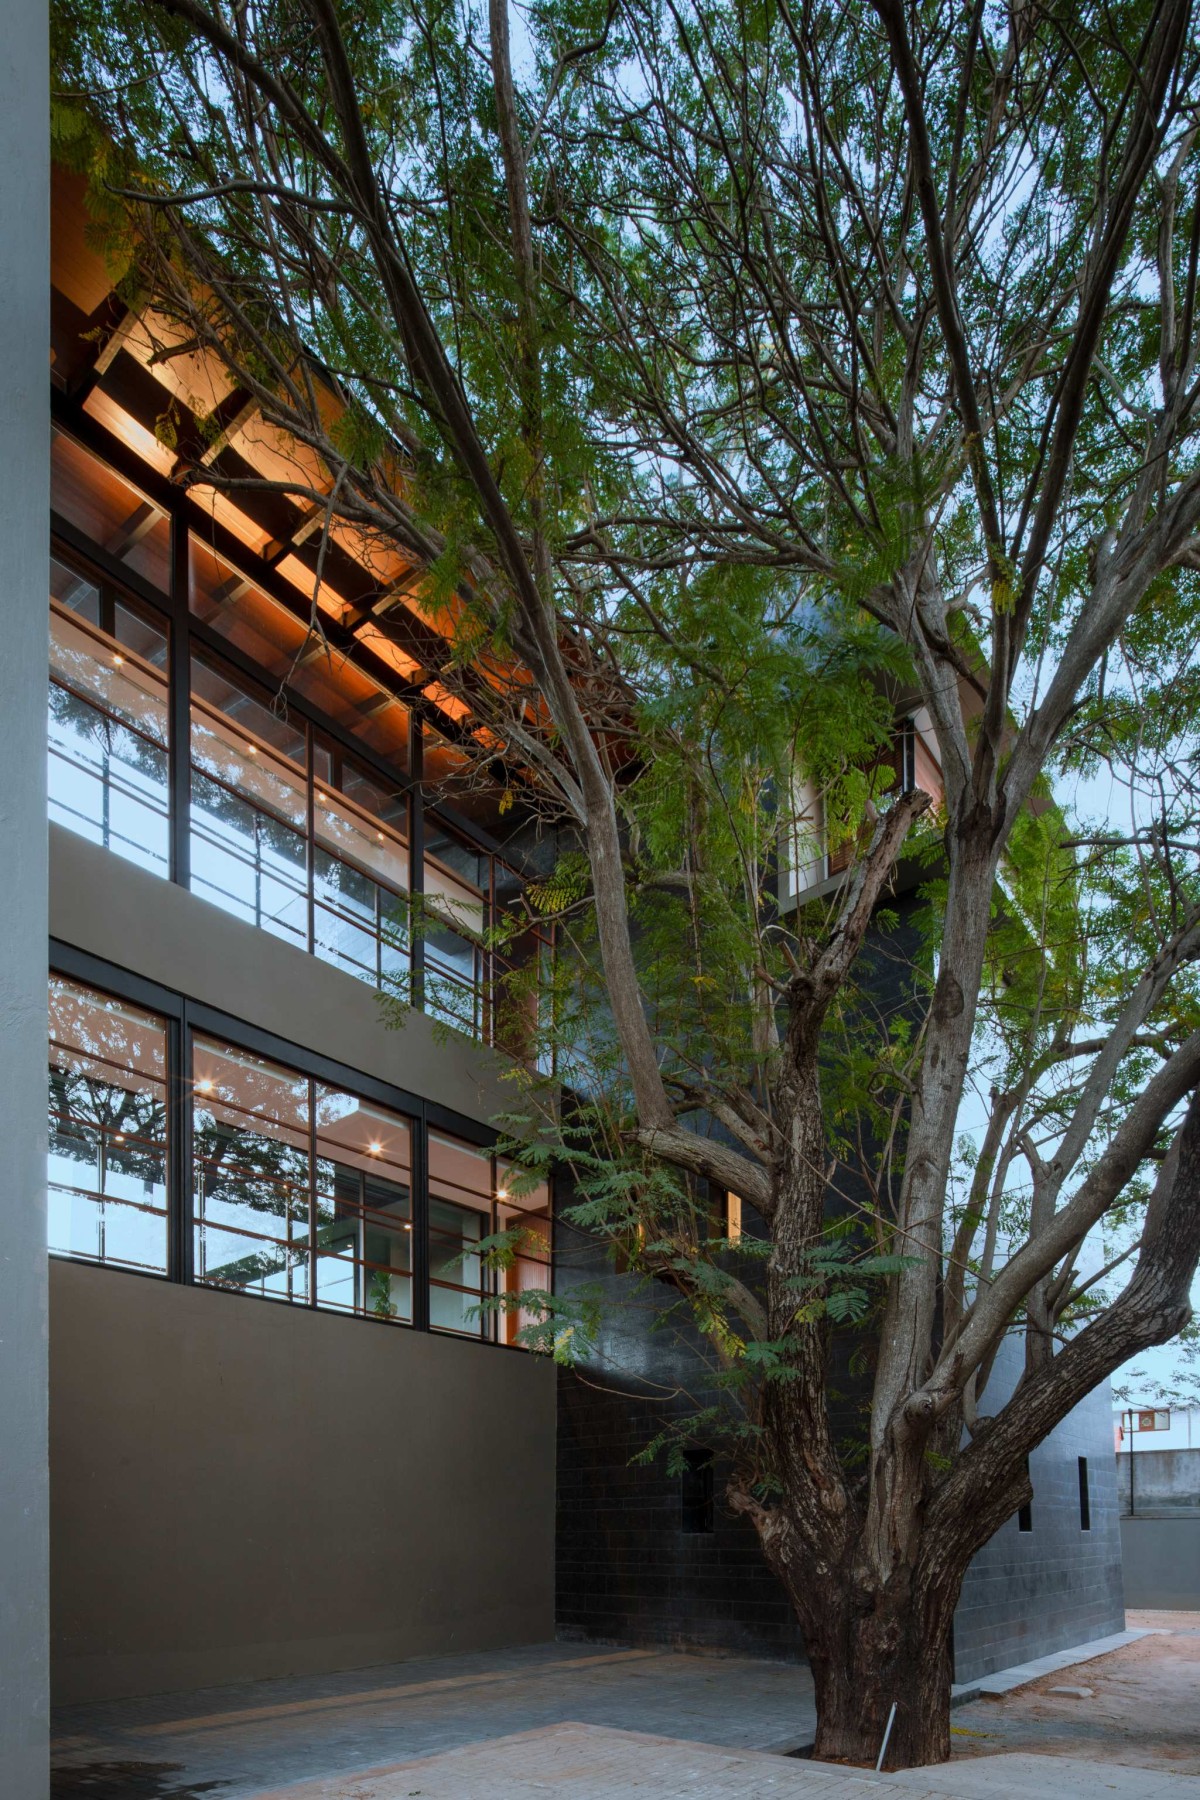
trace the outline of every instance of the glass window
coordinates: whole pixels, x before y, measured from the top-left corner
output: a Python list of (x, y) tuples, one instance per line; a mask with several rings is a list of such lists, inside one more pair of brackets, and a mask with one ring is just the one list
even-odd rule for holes
[(110, 594), (57, 559), (51, 558), (51, 650), (48, 731), (49, 818), (156, 873), (166, 876), (170, 867), (167, 642), (166, 628), (135, 602)]
[(490, 856), (453, 834), (431, 816), (426, 816), (425, 895), (425, 1011), (476, 1038), (484, 1036), (485, 950), (481, 940), (490, 916)]
[(433, 1328), (491, 1339), (495, 1334), (494, 1315), (479, 1312), (486, 1292), (485, 1273), (478, 1245), (493, 1229), (492, 1159), (489, 1153), (453, 1138), (430, 1131), (428, 1143), (430, 1269), (430, 1323)]
[(306, 1077), (249, 1053), (202, 1037), (194, 1044), (193, 1139), (194, 1177), (194, 1264), (196, 1281), (294, 1302), (307, 1302), (310, 1291), (310, 1085)]
[[(535, 1182), (509, 1162), (497, 1159), (497, 1230), (522, 1232), (513, 1263), (501, 1272), (502, 1291), (511, 1296), (551, 1291), (551, 1201), (547, 1182)], [(539, 1322), (542, 1315), (539, 1308), (510, 1306), (499, 1315), (498, 1326), (502, 1340), (516, 1345), (521, 1329)]]
[(306, 627), (298, 618), (262, 593), (250, 580), (193, 536), (189, 541), (189, 602), (192, 613), (255, 661), (263, 670), (281, 678), (286, 676), (305, 645)]
[[(407, 1326), (414, 1319), (412, 1127), (402, 1114), (209, 1035), (196, 1035), (192, 1050), (192, 1276), (197, 1283)], [(165, 1275), (169, 1265), (167, 1024), (150, 1012), (55, 975), (50, 982), (49, 1248), (60, 1254)], [(538, 1307), (518, 1308), (514, 1296), (551, 1288), (551, 1212), (548, 1188), (485, 1151), (444, 1133), (428, 1135), (430, 1322), (434, 1329), (514, 1345), (522, 1327), (538, 1320)], [(522, 1232), (512, 1266), (494, 1274), (484, 1267), (482, 1241), (500, 1229)], [(513, 1295), (512, 1310), (496, 1311), (494, 1300)]]
[(170, 522), (165, 513), (113, 470), (56, 428), (52, 435), (51, 462), (51, 502), (53, 509), (74, 525), (89, 540), (166, 593), (170, 590)]
[(332, 745), (317, 743), (314, 749), (314, 950), (317, 955), (376, 987), (408, 998), (408, 890), (407, 798), (387, 788)]
[(167, 1185), (166, 1024), (154, 1015), (62, 978), (53, 976), (50, 983), (48, 1239), (51, 1252), (161, 1274), (167, 1271), (168, 1241)]
[(307, 864), (307, 743), (305, 729), (272, 710), (229, 675), (202, 657), (192, 656), (193, 686), (191, 713), (191, 889), (241, 918), (303, 947), (308, 945)]
[(348, 1093), (318, 1085), (315, 1094), (316, 1144), (316, 1305), (391, 1322), (412, 1323), (412, 1238), (410, 1133), (407, 1122)]

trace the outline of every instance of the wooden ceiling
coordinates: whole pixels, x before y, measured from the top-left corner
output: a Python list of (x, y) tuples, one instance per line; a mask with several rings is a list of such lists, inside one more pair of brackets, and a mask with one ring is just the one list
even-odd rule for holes
[[(273, 599), (307, 624), (313, 607), (324, 505), (273, 491), (205, 487), (194, 471), (210, 469), (226, 481), (290, 482), (327, 495), (333, 478), (315, 453), (267, 423), (253, 399), (238, 387), (214, 353), (180, 345), (178, 327), (150, 310), (136, 316), (118, 298), (86, 203), (83, 178), (56, 167), (53, 190), (51, 339), (52, 380), (73, 407), (108, 432), (160, 478), (179, 487), (187, 473), (189, 502), (220, 530), (209, 535), (241, 548), (247, 573), (267, 587)], [(526, 688), (531, 721), (542, 708), (525, 671), (497, 665), (455, 671), (452, 692), (446, 678), (452, 654), (442, 627), (451, 616), (444, 607), (435, 615), (422, 598), (423, 576), (393, 543), (338, 521), (328, 535), (316, 598), (327, 638), (392, 695), (415, 708), (453, 743), (498, 744), (485, 720), (495, 717), (494, 691), (517, 684)], [(158, 428), (168, 416), (172, 430)]]

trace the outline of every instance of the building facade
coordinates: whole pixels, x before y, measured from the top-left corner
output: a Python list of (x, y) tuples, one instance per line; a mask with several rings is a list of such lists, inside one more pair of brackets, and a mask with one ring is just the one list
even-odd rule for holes
[(504, 1104), (486, 929), (520, 890), (510, 816), (507, 850), (491, 832), (497, 799), (478, 783), (452, 800), (457, 720), (446, 712), (431, 629), (392, 596), (401, 572), (349, 538), (326, 557), (314, 636), (312, 520), (280, 497), (186, 493), (154, 422), (168, 405), (206, 430), (211, 467), (269, 474), (290, 450), (196, 358), (154, 363), (153, 324), (124, 312), (88, 239), (78, 186), (56, 176), (53, 252), (49, 752), (50, 923), (49, 1192), (53, 1662), (57, 1697), (76, 1701), (550, 1638), (554, 1634), (554, 1373), (514, 1344), (519, 1316), (487, 1308), (498, 1297), (478, 1244), (519, 1221), (527, 1250), (505, 1281), (526, 1288), (548, 1280), (549, 1192), (510, 1197), (492, 1122)]

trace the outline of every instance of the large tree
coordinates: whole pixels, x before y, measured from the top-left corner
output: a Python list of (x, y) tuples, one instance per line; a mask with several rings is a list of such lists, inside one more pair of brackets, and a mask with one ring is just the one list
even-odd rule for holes
[[(502, 0), (65, 0), (58, 20), (59, 147), (87, 166), (133, 302), (152, 301), (162, 357), (203, 346), (272, 423), (317, 457), (273, 479), (326, 525), (378, 537), (425, 571), (422, 603), (453, 645), (439, 679), (470, 708), (473, 738), (570, 847), (536, 900), (563, 928), (555, 1022), (592, 1148), (574, 1146), (589, 1220), (680, 1291), (739, 1417), (728, 1503), (747, 1515), (801, 1622), (817, 1688), (817, 1756), (874, 1761), (893, 1699), (892, 1765), (947, 1757), (951, 1618), (969, 1559), (1028, 1495), (1027, 1455), (1079, 1400), (1131, 1356), (1183, 1328), (1200, 1247), (1196, 635), (1200, 45), (1187, 0), (839, 5), (825, 0), (534, 0), (513, 17)], [(902, 1009), (867, 1032), (861, 950), (905, 858), (926, 855), (927, 934)], [(884, 749), (896, 695), (920, 709), (940, 771), (934, 795), (887, 786)], [(817, 830), (843, 846), (844, 879), (797, 913), (777, 905), (778, 863), (811, 861)], [(868, 1403), (857, 1447), (833, 1423), (833, 1335), (840, 1323), (854, 1328)], [(764, 1221), (760, 1259), (705, 1226), (699, 1183), (738, 1192)], [(989, 1405), (988, 1371), (1013, 1331), (1027, 1350), (1017, 1391)], [(218, 441), (180, 479), (225, 483)], [(1122, 804), (1069, 806), (1081, 778)]]

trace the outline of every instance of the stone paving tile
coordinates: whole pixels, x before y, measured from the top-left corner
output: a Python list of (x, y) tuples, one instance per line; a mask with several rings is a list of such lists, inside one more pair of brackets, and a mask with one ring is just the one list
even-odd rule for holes
[(810, 1742), (815, 1719), (809, 1673), (797, 1665), (660, 1652), (549, 1645), (485, 1655), (426, 1659), (333, 1677), (295, 1679), (71, 1709), (56, 1718), (56, 1795), (68, 1800), (109, 1800), (90, 1772), (112, 1769), (111, 1794), (121, 1800), (136, 1771), (169, 1770), (160, 1777), (162, 1800), (249, 1800), (269, 1788), (308, 1777), (344, 1775), (572, 1720), (761, 1751)]
[(1172, 1774), (1165, 1771), (1060, 1756), (1010, 1752), (991, 1755), (920, 1771), (910, 1771), (889, 1777), (894, 1782), (934, 1796), (954, 1796), (956, 1800), (991, 1800), (995, 1797), (1019, 1796), (1019, 1800), (1200, 1800), (1200, 1777)]
[(338, 1779), (314, 1781), (266, 1792), (260, 1800), (481, 1800), (546, 1800), (625, 1800), (629, 1794), (661, 1800), (850, 1800), (858, 1791), (865, 1800), (1099, 1800), (1200, 1800), (1200, 1779), (1037, 1756), (1004, 1755), (981, 1762), (885, 1776), (643, 1734), (570, 1723)]
[(816, 1800), (850, 1800), (856, 1786), (870, 1789), (870, 1800), (913, 1800), (911, 1790), (897, 1788), (883, 1780), (752, 1751), (727, 1751), (711, 1745), (571, 1723), (463, 1747), (441, 1755), (370, 1771), (348, 1779), (321, 1780), (267, 1791), (260, 1800), (433, 1800), (542, 1800), (549, 1794), (560, 1800), (625, 1800), (630, 1793), (663, 1800)]
[[(68, 1710), (56, 1720), (54, 1800), (255, 1800), (307, 1779), (325, 1783), (313, 1800), (376, 1800), (369, 1782), (422, 1763), (422, 1778), (452, 1780), (454, 1767), (422, 1760), (460, 1752), (468, 1786), (445, 1794), (525, 1796), (522, 1787), (495, 1789), (490, 1772), (497, 1741), (541, 1735), (549, 1744), (557, 1728), (594, 1732), (590, 1747), (618, 1760), (617, 1789), (587, 1786), (599, 1773), (578, 1770), (562, 1744), (553, 1750), (552, 1781), (543, 1770), (529, 1794), (559, 1794), (566, 1800), (603, 1800), (616, 1791), (783, 1800), (881, 1785), (868, 1774), (752, 1755), (811, 1741), (814, 1719), (808, 1671), (790, 1664), (592, 1645), (537, 1645), (509, 1651), (430, 1658), (334, 1675), (280, 1680)], [(1107, 1678), (1125, 1711), (1043, 1697), (1036, 1687), (971, 1705), (954, 1714), (955, 1761), (946, 1768), (885, 1777), (877, 1799), (975, 1800), (1200, 1800), (1200, 1778), (1177, 1775), (1170, 1766), (1196, 1737), (1194, 1615), (1170, 1636), (1155, 1635), (1081, 1671), (1091, 1685)], [(667, 1743), (657, 1775), (628, 1746)], [(1161, 1695), (1179, 1743), (1150, 1708), (1150, 1695)], [(394, 1793), (443, 1800), (442, 1791), (412, 1784)], [(715, 1745), (727, 1756), (723, 1769), (706, 1760)], [(697, 1787), (698, 1767), (721, 1786)], [(1141, 1686), (1130, 1685), (1142, 1661)]]

